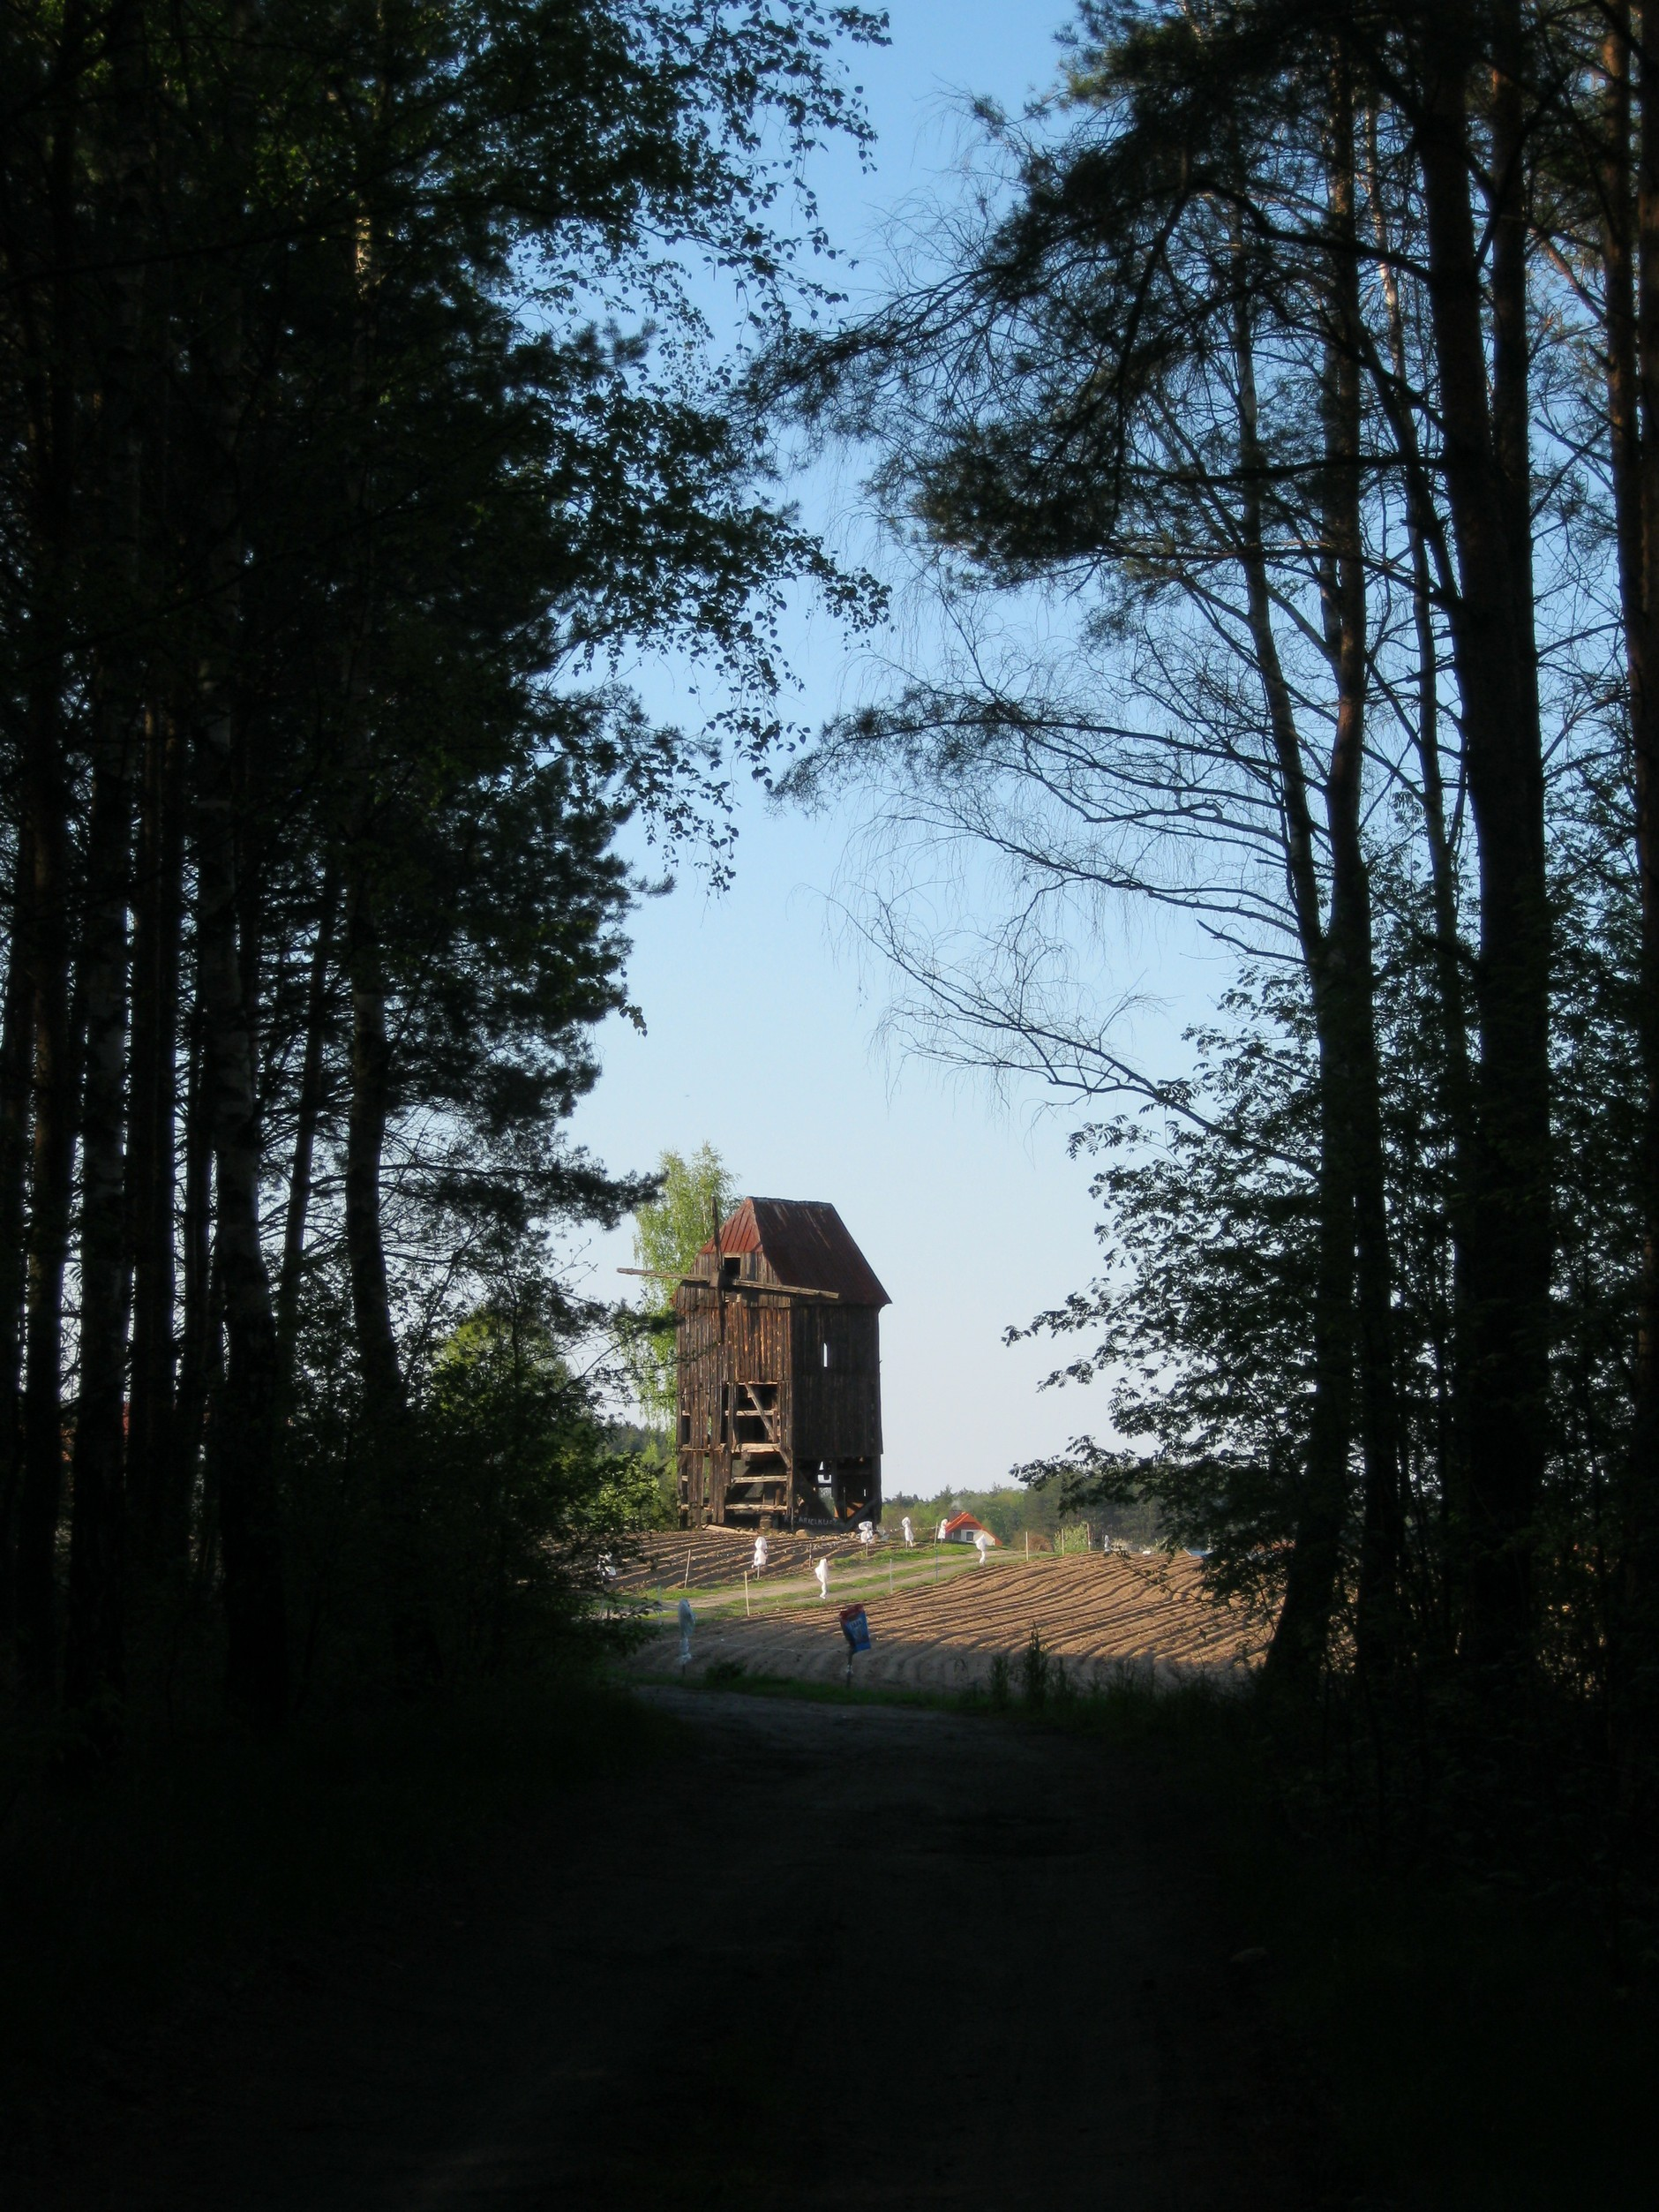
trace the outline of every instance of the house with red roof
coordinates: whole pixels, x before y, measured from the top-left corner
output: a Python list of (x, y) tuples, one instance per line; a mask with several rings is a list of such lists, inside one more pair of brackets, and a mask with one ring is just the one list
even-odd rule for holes
[(944, 1521), (940, 1533), (941, 1540), (972, 1544), (979, 1534), (984, 1534), (992, 1546), (995, 1546), (998, 1540), (984, 1524), (969, 1512), (960, 1511)]

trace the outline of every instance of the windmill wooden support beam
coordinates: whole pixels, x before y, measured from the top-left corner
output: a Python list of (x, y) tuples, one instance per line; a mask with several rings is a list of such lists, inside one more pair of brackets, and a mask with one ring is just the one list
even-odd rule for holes
[[(780, 1295), (835, 1302), (839, 1299), (840, 1292), (788, 1283), (754, 1282), (735, 1278), (713, 1286), (726, 1293), (754, 1296)], [(675, 1271), (619, 1267), (618, 1274), (659, 1280), (693, 1288), (709, 1288), (709, 1277), (680, 1274)]]
[(691, 1271), (621, 1270), (673, 1283), (678, 1366), (677, 1435), (680, 1525), (777, 1526), (881, 1517), (880, 1313), (890, 1300), (830, 1204), (749, 1198), (715, 1230)]

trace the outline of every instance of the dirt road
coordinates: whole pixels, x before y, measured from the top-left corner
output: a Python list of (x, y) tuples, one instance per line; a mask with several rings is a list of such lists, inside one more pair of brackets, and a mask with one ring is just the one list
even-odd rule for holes
[(1253, 1937), (1218, 1915), (1201, 1851), (1155, 1787), (1089, 1743), (936, 1712), (653, 1690), (677, 1724), (669, 1751), (499, 1850), (462, 1886), (401, 1905), (346, 1948), (289, 1961), (287, 1975), (177, 2031), (120, 2092), (126, 2103), (62, 2150), (28, 2201), (75, 2212), (529, 2212), (641, 2206), (755, 2212), (868, 2205), (1096, 2212), (1294, 2212), (1330, 2202), (1309, 2099), (1265, 2027), (1259, 1984), (1228, 1960)]

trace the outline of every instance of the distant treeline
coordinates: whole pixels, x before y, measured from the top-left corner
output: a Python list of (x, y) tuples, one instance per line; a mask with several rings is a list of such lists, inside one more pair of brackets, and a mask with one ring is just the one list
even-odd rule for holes
[(980, 1490), (948, 1490), (924, 1497), (901, 1493), (885, 1498), (882, 1533), (893, 1538), (901, 1517), (908, 1513), (919, 1537), (932, 1535), (942, 1519), (964, 1510), (976, 1516), (1003, 1545), (1020, 1545), (1027, 1534), (1049, 1545), (1060, 1528), (1077, 1529), (1087, 1524), (1092, 1545), (1098, 1547), (1105, 1537), (1137, 1546), (1155, 1546), (1160, 1539), (1160, 1525), (1156, 1507), (1150, 1501), (1065, 1508), (1059, 1485), (1032, 1489), (1007, 1484)]

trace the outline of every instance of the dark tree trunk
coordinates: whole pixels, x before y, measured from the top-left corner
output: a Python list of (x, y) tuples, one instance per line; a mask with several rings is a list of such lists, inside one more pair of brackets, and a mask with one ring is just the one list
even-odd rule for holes
[(1453, 1185), (1449, 1223), (1452, 1284), (1449, 1313), (1436, 1335), (1439, 1411), (1435, 1447), (1443, 1561), (1438, 1630), (1449, 1652), (1462, 1611), (1461, 1534), (1467, 1531), (1467, 1452), (1469, 1422), (1467, 1376), (1467, 1228), (1471, 1174), (1474, 1103), (1468, 1027), (1465, 956), (1459, 922), (1459, 892), (1454, 845), (1457, 807), (1449, 824), (1440, 740), (1439, 649), (1435, 621), (1436, 592), (1448, 603), (1455, 595), (1454, 574), (1430, 472), (1423, 462), (1412, 408), (1406, 330), (1399, 280), (1383, 210), (1381, 168), (1375, 151), (1375, 114), (1371, 114), (1370, 193), (1382, 252), (1378, 270), (1385, 305), (1392, 385), (1380, 363), (1374, 363), (1378, 392), (1393, 433), (1404, 475), (1417, 664), (1415, 746), (1422, 779), (1421, 805), (1432, 899), (1434, 966), (1444, 1056), (1439, 1105), (1451, 1136)]
[(1317, 1191), (1317, 1271), (1311, 1325), (1314, 1395), (1307, 1450), (1282, 1604), (1268, 1651), (1265, 1672), (1271, 1687), (1305, 1692), (1325, 1665), (1343, 1564), (1343, 1534), (1349, 1507), (1348, 1456), (1353, 1431), (1354, 1315), (1354, 1208), (1346, 1139), (1330, 1057), (1322, 1041), (1319, 1046), (1320, 1162)]
[(391, 1064), (386, 1013), (386, 988), (371, 885), (360, 847), (352, 856), (347, 892), (346, 962), (351, 987), (352, 1044), (345, 1196), (346, 1234), (368, 1448), (387, 1522), (386, 1566), (395, 1679), (406, 1695), (428, 1686), (439, 1672), (437, 1642), (421, 1592), (417, 1550), (417, 1503), (408, 1403), (390, 1308), (381, 1213), (381, 1170), (391, 1093)]
[(266, 1732), (282, 1726), (287, 1698), (286, 1624), (274, 1471), (275, 1325), (259, 1216), (259, 1135), (251, 1014), (244, 995), (238, 941), (233, 729), (226, 668), (221, 666), (206, 701), (196, 749), (198, 823), (198, 930), (205, 1031), (204, 1074), (211, 1102), (216, 1203), (215, 1253), (223, 1286), (227, 1365), (221, 1414), (227, 1447), (216, 1456), (227, 1631), (227, 1684), (233, 1707), (252, 1726)]
[(1355, 1630), (1357, 1663), (1373, 1675), (1392, 1667), (1399, 1643), (1398, 1597), (1403, 1530), (1400, 1426), (1393, 1337), (1393, 1290), (1376, 1019), (1370, 885), (1361, 828), (1368, 681), (1367, 606), (1361, 516), (1361, 327), (1355, 181), (1355, 134), (1351, 82), (1345, 56), (1333, 65), (1330, 125), (1330, 290), (1333, 335), (1327, 356), (1325, 441), (1326, 637), (1338, 690), (1335, 733), (1326, 779), (1326, 816), (1331, 854), (1331, 911), (1324, 957), (1323, 1001), (1333, 1046), (1331, 1057), (1353, 1193), (1360, 1421), (1364, 1476)]
[(169, 1570), (183, 1565), (187, 1555), (193, 1509), (201, 1473), (210, 1381), (220, 1365), (213, 1342), (212, 1261), (212, 1186), (213, 1132), (199, 977), (191, 1011), (184, 1140), (183, 1277), (177, 1380), (173, 1423), (172, 1452), (160, 1528), (162, 1561)]
[(1347, 1141), (1340, 1036), (1332, 1019), (1332, 979), (1315, 854), (1313, 824), (1294, 703), (1275, 643), (1258, 489), (1266, 471), (1260, 445), (1249, 303), (1241, 297), (1235, 312), (1235, 350), (1239, 380), (1242, 552), (1253, 649), (1267, 711), (1285, 831), (1287, 884), (1313, 998), (1317, 1043), (1320, 1138), (1317, 1189), (1317, 1267), (1312, 1317), (1313, 1403), (1284, 1598), (1268, 1654), (1266, 1677), (1275, 1687), (1304, 1690), (1324, 1667), (1340, 1582), (1349, 1489), (1348, 1459), (1353, 1431), (1355, 1223), (1352, 1148)]
[(144, 74), (133, 8), (116, 6), (106, 19), (112, 217), (101, 244), (109, 274), (108, 307), (99, 319), (103, 356), (97, 414), (103, 559), (94, 591), (104, 634), (97, 650), (94, 708), (94, 780), (79, 981), (86, 1035), (83, 1080), (79, 1343), (80, 1380), (74, 1448), (65, 1666), (66, 1695), (108, 1740), (118, 1731), (115, 1708), (124, 1683), (124, 1415), (130, 1270), (125, 1205), (130, 885), (133, 764), (141, 686), (139, 556), (140, 481), (137, 362), (142, 290), (141, 212), (136, 199), (143, 162)]
[(34, 1041), (34, 1118), (26, 1260), (25, 1381), (16, 1539), (15, 1598), (19, 1682), (35, 1698), (50, 1697), (56, 1676), (56, 1550), (63, 1489), (62, 1314), (73, 1154), (73, 1085), (68, 944), (69, 838), (56, 654), (36, 676), (29, 719), (25, 821), (33, 862), (28, 917), (22, 940), (30, 952)]
[(203, 1077), (210, 1109), (215, 1189), (214, 1264), (223, 1298), (226, 1366), (213, 1454), (227, 1634), (227, 1690), (232, 1708), (253, 1728), (268, 1734), (283, 1725), (287, 1704), (287, 1629), (274, 1461), (276, 1351), (274, 1314), (259, 1223), (259, 1131), (253, 1012), (237, 922), (244, 914), (238, 801), (245, 786), (231, 688), (239, 618), (237, 580), (241, 552), (233, 486), (239, 347), (232, 337), (221, 340), (207, 369), (219, 435), (211, 463), (220, 478), (209, 522), (214, 590), (207, 612), (211, 629), (194, 750), (198, 965), (203, 1029)]
[(29, 1130), (29, 1083), (33, 1010), (29, 961), (21, 935), (27, 909), (33, 862), (27, 836), (19, 832), (16, 853), (3, 1019), (0, 1023), (0, 1637), (9, 1648), (13, 1633), (15, 1517), (19, 1470), (26, 1198)]
[(101, 1731), (115, 1733), (113, 1705), (124, 1682), (123, 1431), (128, 1276), (124, 1218), (124, 1085), (126, 1053), (127, 876), (130, 855), (131, 791), (125, 755), (127, 731), (116, 701), (103, 703), (88, 843), (86, 907), (79, 970), (86, 1053), (82, 1095), (82, 1195), (80, 1250), (80, 1373), (75, 1429), (64, 1687), (71, 1704), (94, 1711)]
[(1476, 1666), (1514, 1667), (1530, 1650), (1533, 1527), (1543, 1473), (1551, 1252), (1548, 1043), (1549, 923), (1544, 860), (1543, 790), (1530, 590), (1527, 485), (1525, 288), (1519, 107), (1501, 86), (1494, 104), (1496, 349), (1490, 403), (1465, 94), (1473, 46), (1459, 42), (1464, 11), (1447, 9), (1445, 38), (1418, 133), (1424, 184), (1431, 315), (1440, 375), (1446, 483), (1460, 587), (1452, 612), (1470, 797), (1479, 849), (1481, 934), (1475, 984), (1481, 1050), (1467, 1232), (1469, 1429), (1464, 1654)]
[[(1609, 422), (1621, 601), (1625, 642), (1640, 923), (1640, 1035), (1644, 1093), (1639, 1177), (1642, 1242), (1639, 1282), (1633, 1417), (1622, 1535), (1628, 1567), (1625, 1594), (1640, 1644), (1651, 1640), (1650, 1615), (1659, 1601), (1659, 25), (1644, 8), (1640, 45), (1633, 44), (1629, 5), (1610, 9), (1603, 52), (1607, 94), (1602, 177)], [(1633, 74), (1638, 123), (1634, 192), (1632, 177)]]
[[(240, 269), (229, 261), (194, 364), (206, 431), (202, 455), (207, 487), (202, 512), (205, 634), (194, 744), (198, 969), (203, 1027), (203, 1076), (210, 1105), (214, 1172), (214, 1272), (223, 1304), (226, 1372), (210, 1441), (227, 1634), (227, 1692), (232, 1710), (259, 1733), (282, 1727), (288, 1705), (287, 1622), (275, 1465), (276, 1325), (259, 1219), (260, 1140), (254, 988), (259, 917), (243, 862), (254, 825), (244, 817), (251, 765), (243, 756), (234, 688), (243, 617), (240, 584), (244, 541), (238, 504), (238, 448), (247, 365)], [(248, 37), (252, 11), (234, 0), (228, 19), (231, 68), (223, 83), (223, 141), (229, 174), (251, 174), (255, 80)]]
[(71, 0), (60, 30), (57, 97), (46, 164), (48, 276), (31, 271), (19, 290), (19, 308), (30, 326), (31, 367), (25, 382), (33, 452), (30, 489), (33, 567), (22, 786), (24, 829), (32, 863), (26, 917), (19, 942), (27, 948), (33, 1026), (34, 1117), (26, 1254), (26, 1358), (15, 1554), (16, 1635), (19, 1683), (36, 1700), (51, 1697), (56, 1679), (56, 1554), (63, 1487), (62, 1319), (73, 1157), (74, 1076), (70, 997), (70, 787), (64, 704), (69, 635), (69, 557), (75, 434), (78, 107), (86, 34), (85, 7)]
[(405, 1392), (391, 1315), (381, 1220), (380, 1175), (390, 1098), (390, 1057), (379, 939), (369, 885), (359, 877), (349, 890), (346, 951), (352, 1007), (351, 1090), (349, 1116), (345, 1195), (345, 1223), (356, 1330), (364, 1390), (365, 1418), (374, 1429), (402, 1426), (406, 1412)]
[(304, 1048), (276, 1306), (280, 1398), (285, 1398), (290, 1386), (297, 1329), (299, 1297), (313, 1168), (314, 1148), (324, 1091), (325, 1051), (330, 968), (339, 899), (338, 874), (331, 861), (325, 871), (308, 986)]
[(127, 1451), (128, 1488), (135, 1549), (145, 1574), (159, 1575), (183, 1561), (188, 1514), (176, 1509), (174, 1480), (176, 1109), (180, 947), (183, 917), (183, 742), (170, 718), (156, 713), (147, 733), (140, 810), (140, 837), (135, 936), (128, 1203), (134, 1280), (131, 1400)]
[(1335, 733), (1324, 786), (1330, 865), (1329, 922), (1323, 912), (1310, 797), (1294, 703), (1275, 644), (1257, 485), (1264, 478), (1247, 304), (1237, 308), (1244, 561), (1252, 641), (1266, 701), (1286, 831), (1288, 886), (1310, 989), (1318, 1057), (1319, 1140), (1316, 1281), (1312, 1320), (1314, 1395), (1304, 1472), (1281, 1611), (1269, 1653), (1272, 1682), (1305, 1687), (1325, 1665), (1345, 1567), (1358, 1365), (1358, 1427), (1364, 1462), (1355, 1635), (1362, 1664), (1373, 1671), (1386, 1667), (1398, 1638), (1397, 1597), (1402, 1526), (1399, 1418), (1393, 1339), (1392, 1288), (1375, 1012), (1370, 877), (1360, 831), (1368, 667), (1366, 592), (1360, 519), (1361, 330), (1355, 202), (1355, 139), (1350, 75), (1340, 54), (1332, 63), (1329, 117), (1330, 219), (1322, 580), (1326, 645), (1338, 694)]

